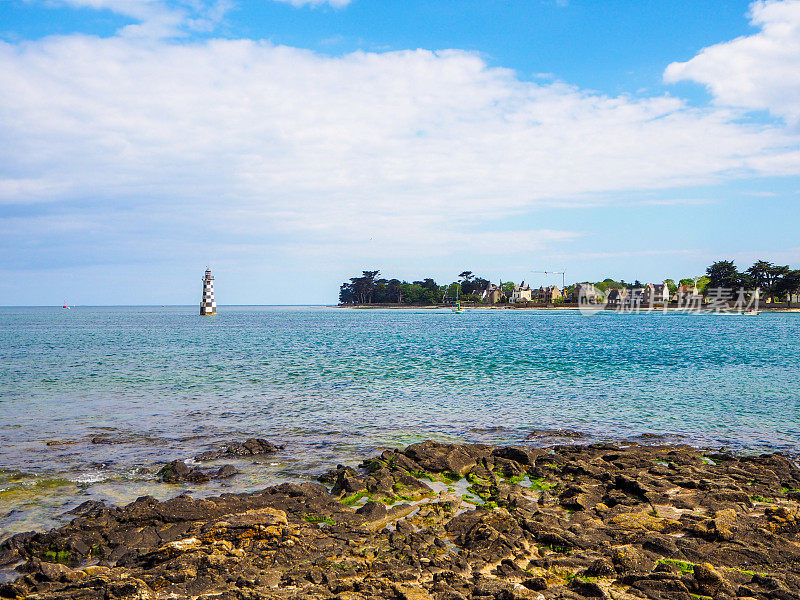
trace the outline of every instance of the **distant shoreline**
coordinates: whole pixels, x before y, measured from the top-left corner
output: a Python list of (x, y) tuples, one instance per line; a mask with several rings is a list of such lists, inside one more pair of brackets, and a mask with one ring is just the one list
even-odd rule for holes
[[(574, 303), (564, 305), (518, 306), (505, 304), (501, 305), (475, 306), (462, 305), (463, 309), (468, 311), (479, 310), (487, 311), (492, 310), (504, 310), (527, 311), (533, 310), (552, 311), (580, 311), (578, 305)], [(398, 304), (372, 304), (344, 305), (331, 305), (336, 308), (363, 310), (379, 309), (414, 310), (446, 310), (451, 309), (452, 305), (420, 305)], [(772, 308), (766, 307), (757, 309), (761, 312), (788, 313), (800, 313), (800, 307), (784, 308)], [(663, 308), (657, 308), (641, 307), (634, 312), (651, 312), (656, 313), (665, 312)], [(628, 308), (624, 310), (617, 310), (617, 306), (600, 309), (606, 312), (633, 312)], [(666, 312), (693, 312), (684, 308), (674, 307), (667, 307)], [(699, 312), (714, 313), (711, 309), (703, 308)], [(722, 312), (737, 312), (731, 310)]]

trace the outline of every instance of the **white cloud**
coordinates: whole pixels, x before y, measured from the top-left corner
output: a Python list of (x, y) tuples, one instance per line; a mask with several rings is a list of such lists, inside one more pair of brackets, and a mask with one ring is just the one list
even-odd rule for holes
[(335, 8), (341, 8), (350, 4), (351, 0), (273, 0), (275, 1), (287, 3), (295, 7), (312, 6), (319, 6), (327, 4)]
[[(614, 193), (718, 182), (745, 176), (799, 174), (798, 138), (777, 126), (741, 124), (737, 111), (716, 108), (696, 109), (673, 97), (640, 98), (589, 93), (560, 82), (525, 82), (509, 70), (489, 67), (477, 55), (460, 51), (358, 52), (337, 58), (251, 40), (217, 40), (178, 43), (159, 38), (137, 39), (127, 31), (111, 39), (74, 35), (0, 46), (0, 204), (55, 206), (74, 204), (84, 217), (78, 222), (103, 223), (102, 239), (93, 239), (81, 259), (110, 261), (115, 256), (198, 256), (210, 244), (229, 255), (293, 256), (328, 262), (345, 255), (371, 261), (402, 256), (420, 260), (466, 247), (472, 252), (526, 253), (570, 243), (580, 232), (550, 230), (547, 223), (519, 225), (517, 233), (498, 232), (496, 220), (546, 206), (614, 202)], [(58, 244), (74, 243), (65, 238), (74, 229), (42, 231), (43, 220), (19, 218), (9, 236), (59, 236)]]
[(761, 30), (757, 33), (708, 47), (687, 62), (676, 62), (669, 65), (664, 74), (664, 80), (669, 83), (687, 80), (698, 82), (708, 87), (718, 105), (741, 107), (752, 110), (767, 110), (793, 124), (800, 122), (800, 0), (767, 0), (751, 4), (750, 22)]
[(232, 8), (232, 0), (159, 0), (49, 0), (50, 4), (97, 10), (106, 10), (132, 18), (139, 22), (123, 27), (117, 34), (128, 37), (155, 38), (173, 37), (185, 35), (187, 31), (211, 31), (220, 23), (226, 12)]
[(653, 199), (641, 201), (640, 204), (644, 205), (659, 206), (686, 206), (705, 205), (714, 203), (715, 200), (704, 198), (660, 198), (658, 199)]

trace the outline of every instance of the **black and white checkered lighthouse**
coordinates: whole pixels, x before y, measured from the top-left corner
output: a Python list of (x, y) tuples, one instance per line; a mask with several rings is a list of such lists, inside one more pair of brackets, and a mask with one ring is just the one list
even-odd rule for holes
[(214, 295), (214, 278), (209, 267), (207, 268), (203, 280), (203, 293), (200, 311), (200, 315), (216, 315), (216, 303)]

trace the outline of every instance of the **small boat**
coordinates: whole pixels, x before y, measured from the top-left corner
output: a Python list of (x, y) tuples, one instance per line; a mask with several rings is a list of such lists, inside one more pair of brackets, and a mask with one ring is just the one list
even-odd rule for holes
[(749, 310), (742, 312), (742, 315), (749, 316), (756, 316), (760, 314), (760, 311), (754, 310)]
[(456, 289), (456, 294), (454, 303), (451, 310), (455, 313), (460, 314), (464, 312), (464, 310), (461, 305), (459, 298), (458, 299), (460, 284)]

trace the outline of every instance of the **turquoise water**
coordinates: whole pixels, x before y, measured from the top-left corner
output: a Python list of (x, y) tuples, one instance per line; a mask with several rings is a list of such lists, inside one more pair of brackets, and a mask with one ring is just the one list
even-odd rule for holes
[(229, 482), (187, 488), (197, 495), (229, 490), (255, 489), (276, 481), (309, 478), (339, 462), (350, 462), (383, 446), (394, 446), (430, 438), (506, 443), (522, 441), (534, 429), (577, 429), (597, 438), (626, 438), (646, 433), (683, 435), (688, 443), (755, 450), (776, 449), (797, 452), (800, 441), (800, 314), (763, 314), (757, 317), (671, 314), (602, 314), (591, 317), (568, 311), (475, 310), (458, 316), (446, 310), (360, 310), (317, 307), (223, 307), (215, 318), (200, 318), (195, 307), (1, 308), (0, 317), (0, 534), (57, 522), (61, 512), (90, 497), (122, 502), (147, 492), (163, 498), (185, 488), (155, 484), (153, 474), (160, 462), (189, 457), (219, 441), (256, 436), (286, 444), (286, 451), (257, 463), (237, 463), (243, 474)]

